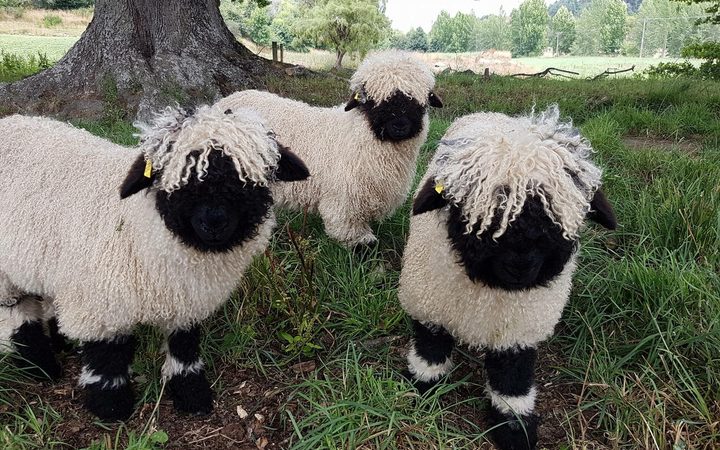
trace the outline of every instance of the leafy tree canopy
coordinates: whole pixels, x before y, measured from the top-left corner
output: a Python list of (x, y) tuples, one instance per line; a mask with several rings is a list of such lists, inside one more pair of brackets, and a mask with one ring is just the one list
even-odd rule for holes
[(549, 20), (548, 11), (545, 6), (543, 0), (525, 0), (518, 8), (512, 12), (511, 16), (512, 56), (532, 56), (539, 55), (547, 41), (547, 29)]
[(378, 44), (389, 30), (389, 20), (380, 10), (379, 0), (318, 0), (307, 12), (299, 27), (302, 33), (317, 44), (334, 50), (336, 54), (336, 68), (340, 69), (344, 55), (350, 52), (356, 52), (363, 55)]

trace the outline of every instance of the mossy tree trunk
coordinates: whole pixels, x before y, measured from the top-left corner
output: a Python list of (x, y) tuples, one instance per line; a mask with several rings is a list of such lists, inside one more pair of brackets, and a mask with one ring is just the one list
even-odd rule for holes
[(182, 104), (207, 103), (237, 90), (263, 86), (260, 77), (275, 70), (269, 62), (256, 56), (238, 42), (227, 28), (219, 11), (219, 0), (97, 0), (93, 19), (79, 40), (55, 66), (31, 77), (11, 84), (0, 84), (0, 108), (10, 111), (54, 114), (66, 117), (97, 117), (107, 113), (107, 105), (144, 117), (152, 110), (177, 101)]

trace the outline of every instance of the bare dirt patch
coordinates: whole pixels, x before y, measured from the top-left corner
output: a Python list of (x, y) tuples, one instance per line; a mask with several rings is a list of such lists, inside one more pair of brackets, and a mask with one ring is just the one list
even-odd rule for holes
[[(286, 409), (295, 407), (286, 405), (286, 383), (260, 378), (253, 372), (228, 365), (222, 366), (216, 365), (216, 376), (209, 381), (215, 384), (216, 395), (213, 414), (203, 417), (192, 417), (176, 413), (169, 397), (165, 394), (158, 404), (148, 403), (138, 405), (134, 414), (125, 424), (125, 429), (134, 430), (136, 437), (142, 429), (151, 432), (162, 429), (169, 436), (166, 449), (275, 449), (286, 448), (291, 432), (280, 425), (280, 420)], [(61, 414), (63, 420), (54, 427), (54, 438), (71, 448), (86, 448), (93, 442), (104, 441), (114, 443), (120, 424), (100, 424), (83, 408), (80, 390), (77, 386), (77, 375), (81, 369), (78, 355), (70, 355), (64, 362), (64, 376), (58, 383), (42, 383), (15, 386), (19, 394), (27, 398), (41, 398), (45, 406), (49, 406)], [(126, 439), (121, 431), (121, 444), (125, 447)], [(37, 407), (36, 414), (42, 414), (42, 409)], [(30, 401), (30, 406), (36, 406), (37, 402)], [(152, 376), (149, 374), (137, 374), (137, 376)], [(217, 386), (224, 387), (220, 391)]]
[(630, 149), (641, 150), (657, 150), (668, 151), (679, 150), (690, 155), (697, 155), (700, 151), (702, 147), (702, 140), (698, 137), (693, 137), (673, 139), (653, 136), (627, 136), (622, 138), (622, 143)]

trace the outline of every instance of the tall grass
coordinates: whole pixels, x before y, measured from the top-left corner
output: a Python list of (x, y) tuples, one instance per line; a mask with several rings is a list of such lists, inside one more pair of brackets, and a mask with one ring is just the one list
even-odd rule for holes
[(44, 53), (39, 53), (36, 55), (31, 55), (26, 57), (6, 52), (0, 48), (0, 82), (10, 82), (19, 80), (34, 74), (51, 66), (50, 61)]

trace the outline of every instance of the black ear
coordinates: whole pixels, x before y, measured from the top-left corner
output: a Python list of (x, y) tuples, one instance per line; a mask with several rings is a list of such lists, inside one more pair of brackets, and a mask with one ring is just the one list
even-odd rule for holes
[(415, 198), (413, 205), (413, 215), (417, 215), (444, 207), (448, 202), (436, 188), (436, 183), (434, 178), (429, 178), (426, 182)]
[(361, 104), (358, 93), (353, 93), (352, 97), (350, 99), (347, 103), (344, 109), (345, 111), (349, 111), (355, 108)]
[(151, 172), (149, 177), (145, 176), (146, 168), (146, 161), (144, 155), (141, 154), (132, 164), (125, 179), (120, 188), (120, 196), (122, 200), (142, 190), (151, 187), (155, 179), (155, 174)]
[(598, 189), (595, 193), (590, 203), (590, 210), (588, 213), (588, 218), (603, 226), (608, 229), (613, 230), (617, 229), (617, 220), (612, 207), (602, 190)]
[(428, 102), (430, 106), (438, 108), (442, 108), (444, 106), (441, 98), (435, 93), (431, 91), (428, 98)]
[(304, 162), (295, 154), (286, 147), (278, 144), (278, 148), (280, 152), (280, 159), (278, 163), (278, 168), (276, 172), (276, 178), (281, 181), (291, 182), (294, 181), (301, 181), (307, 179), (310, 175), (309, 171)]

